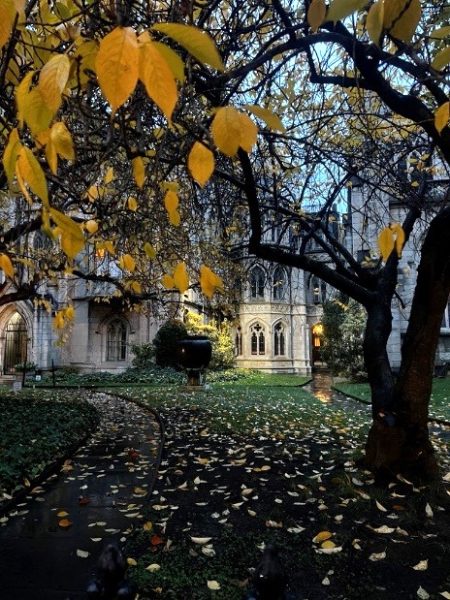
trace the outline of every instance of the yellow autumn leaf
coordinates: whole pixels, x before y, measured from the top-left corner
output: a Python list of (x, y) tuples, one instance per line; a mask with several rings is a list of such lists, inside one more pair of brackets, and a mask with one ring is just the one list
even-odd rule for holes
[(271, 130), (284, 132), (285, 129), (281, 121), (280, 117), (270, 110), (256, 105), (245, 105), (244, 108), (245, 108), (257, 117), (264, 121), (265, 123)]
[(75, 160), (75, 154), (72, 137), (64, 122), (61, 121), (54, 124), (50, 131), (50, 138), (54, 145), (59, 156), (67, 160)]
[(450, 46), (446, 46), (437, 53), (431, 64), (432, 68), (439, 71), (446, 67), (450, 62)]
[(175, 23), (158, 23), (151, 28), (160, 32), (171, 38), (184, 48), (201, 63), (209, 65), (220, 71), (224, 71), (222, 60), (214, 42), (210, 36), (205, 32), (193, 26)]
[(330, 540), (324, 540), (326, 541), (322, 542), (321, 547), (323, 549), (331, 549), (336, 547), (336, 544)]
[(440, 106), (436, 111), (434, 117), (434, 122), (437, 132), (441, 133), (444, 128), (449, 125), (450, 117), (450, 100)]
[(151, 260), (153, 260), (156, 256), (156, 251), (154, 247), (148, 242), (146, 242), (143, 247), (145, 253), (147, 257)]
[(325, 19), (326, 11), (326, 6), (324, 0), (313, 0), (309, 6), (307, 14), (307, 21), (311, 28), (313, 32), (316, 32)]
[(75, 316), (75, 310), (72, 304), (65, 308), (65, 318), (69, 320), (73, 320)]
[(403, 227), (399, 224), (396, 223), (391, 225), (391, 228), (395, 236), (395, 249), (399, 258), (401, 258), (402, 254), (403, 247), (405, 242), (405, 233)]
[(184, 262), (180, 262), (175, 268), (173, 272), (173, 281), (175, 286), (179, 291), (182, 294), (188, 289), (189, 285), (189, 278), (187, 272), (186, 265)]
[(187, 163), (189, 171), (194, 180), (202, 187), (206, 184), (214, 171), (215, 163), (214, 154), (205, 146), (200, 142), (195, 142), (189, 154)]
[(200, 283), (201, 289), (204, 295), (211, 299), (213, 295), (217, 290), (222, 291), (223, 289), (223, 282), (222, 278), (213, 272), (209, 267), (205, 265), (201, 265), (200, 270)]
[(64, 312), (62, 311), (57, 311), (53, 320), (53, 327), (56, 329), (63, 329), (65, 325)]
[(450, 38), (450, 25), (446, 25), (448, 26), (441, 27), (437, 29), (436, 29), (429, 34), (430, 39), (445, 39), (448, 35)]
[(167, 211), (170, 223), (175, 226), (179, 226), (180, 222), (180, 214), (178, 210), (179, 202), (178, 195), (174, 191), (170, 190), (166, 192), (164, 199), (164, 204)]
[(5, 148), (2, 159), (2, 163), (4, 168), (5, 173), (7, 177), (10, 186), (14, 178), (16, 162), (18, 153), (21, 147), (19, 136), (17, 128), (14, 128), (9, 135), (8, 142)]
[(368, 4), (368, 0), (333, 0), (330, 5), (327, 12), (326, 20), (336, 22), (341, 20), (348, 16), (354, 12), (362, 9)]
[(13, 265), (8, 255), (2, 253), (1, 255), (0, 253), (0, 269), (2, 269), (6, 276), (10, 278), (14, 278), (15, 272)]
[(118, 261), (118, 264), (121, 269), (124, 270), (131, 272), (134, 272), (136, 268), (136, 264), (134, 259), (131, 255), (127, 254), (125, 254), (120, 257)]
[(378, 246), (383, 260), (385, 263), (394, 249), (395, 245), (394, 235), (392, 229), (389, 227), (385, 227), (380, 233), (378, 237)]
[(256, 126), (247, 115), (245, 115), (233, 107), (227, 106), (218, 109), (212, 122), (211, 127), (211, 133), (215, 144), (222, 153), (231, 157), (235, 155), (240, 147), (249, 152), (256, 141), (257, 130)]
[(388, 2), (384, 2), (384, 27), (392, 37), (403, 41), (407, 43), (410, 42), (420, 20), (421, 14), (421, 4), (420, 0), (391, 0)]
[(111, 166), (109, 166), (104, 176), (104, 181), (105, 185), (109, 184), (110, 183), (114, 180), (115, 176), (114, 172), (114, 168)]
[(134, 91), (138, 80), (139, 70), (139, 51), (137, 39), (135, 32), (131, 27), (117, 27), (101, 40), (95, 62), (96, 72), (101, 90), (111, 107), (113, 114), (124, 104)]
[(384, 14), (384, 4), (383, 0), (378, 0), (380, 1), (374, 3), (370, 8), (367, 15), (366, 22), (366, 28), (370, 38), (375, 44), (379, 45), (381, 36), (383, 30)]
[(50, 110), (56, 113), (61, 105), (62, 101), (62, 94), (67, 84), (70, 72), (70, 61), (67, 55), (59, 54), (52, 57), (44, 66), (41, 70), (39, 78), (38, 88), (45, 103)]
[(29, 148), (21, 146), (17, 156), (16, 169), (16, 173), (20, 187), (26, 197), (29, 197), (23, 184), (27, 184), (33, 193), (37, 195), (42, 201), (44, 205), (48, 205), (48, 193), (47, 184), (43, 170), (35, 156)]
[(15, 96), (18, 109), (17, 114), (20, 126), (22, 126), (24, 121), (26, 122), (31, 131), (34, 136), (48, 128), (54, 116), (55, 112), (48, 107), (38, 86), (30, 90), (34, 71), (29, 71), (24, 77), (16, 89)]
[(142, 292), (142, 287), (140, 283), (136, 281), (132, 281), (130, 285), (131, 288), (133, 292), (137, 294), (141, 294)]
[(140, 155), (132, 160), (132, 164), (133, 176), (137, 186), (140, 188), (142, 188), (145, 182), (146, 177), (145, 170), (145, 164), (143, 159)]
[(153, 41), (153, 44), (163, 57), (166, 61), (175, 79), (182, 84), (184, 83), (185, 79), (185, 66), (182, 60), (178, 54), (171, 48), (165, 44), (159, 42)]
[(9, 38), (11, 34), (14, 22), (16, 15), (16, 7), (13, 0), (2, 0), (0, 3), (0, 49), (5, 45)]
[(95, 234), (98, 230), (98, 226), (99, 228), (97, 221), (91, 219), (86, 222), (85, 223), (85, 227), (86, 231), (91, 234)]
[(61, 248), (68, 258), (74, 259), (80, 251), (84, 249), (85, 241), (84, 236), (79, 224), (75, 222), (72, 218), (53, 208), (49, 208), (49, 215), (60, 231), (60, 240)]
[(140, 46), (139, 77), (144, 84), (148, 95), (162, 111), (170, 122), (172, 114), (178, 99), (178, 92), (174, 76), (166, 60), (155, 45), (150, 40)]
[(321, 543), (325, 541), (330, 539), (333, 535), (331, 532), (325, 530), (320, 532), (314, 537), (312, 541), (315, 543)]
[(135, 197), (129, 197), (127, 201), (127, 205), (129, 210), (135, 212), (138, 210), (138, 203)]
[(161, 281), (163, 286), (167, 289), (171, 289), (175, 287), (174, 281), (172, 276), (166, 274), (162, 277)]
[(116, 253), (115, 247), (112, 241), (108, 240), (107, 240), (103, 242), (103, 246), (104, 248), (109, 254), (113, 255), (117, 254)]

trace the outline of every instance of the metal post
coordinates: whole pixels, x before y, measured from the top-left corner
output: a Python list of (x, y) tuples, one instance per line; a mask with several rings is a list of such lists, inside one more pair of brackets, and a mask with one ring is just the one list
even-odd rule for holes
[(53, 387), (56, 387), (55, 367), (54, 363), (54, 360), (52, 357), (52, 379)]

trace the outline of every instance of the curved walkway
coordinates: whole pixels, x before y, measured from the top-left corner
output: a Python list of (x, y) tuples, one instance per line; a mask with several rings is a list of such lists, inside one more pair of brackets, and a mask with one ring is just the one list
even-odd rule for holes
[(154, 415), (132, 403), (115, 396), (94, 393), (89, 399), (98, 409), (101, 420), (98, 429), (84, 446), (80, 448), (71, 461), (66, 461), (59, 475), (53, 475), (41, 485), (31, 490), (30, 495), (5, 517), (0, 520), (0, 596), (2, 600), (85, 600), (87, 582), (94, 571), (98, 557), (105, 545), (112, 542), (122, 546), (132, 529), (142, 525), (141, 507), (147, 502), (154, 483), (161, 440), (160, 427)]

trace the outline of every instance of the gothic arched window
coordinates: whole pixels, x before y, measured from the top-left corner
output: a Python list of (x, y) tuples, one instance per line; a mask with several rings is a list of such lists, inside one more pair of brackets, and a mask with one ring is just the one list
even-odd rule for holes
[(128, 335), (127, 327), (124, 321), (120, 319), (114, 319), (107, 325), (107, 344), (106, 361), (125, 361), (127, 352), (127, 333)]
[(286, 348), (285, 329), (284, 325), (280, 322), (275, 325), (274, 331), (274, 356), (284, 356), (286, 353)]
[(242, 331), (241, 327), (238, 327), (236, 332), (235, 339), (235, 352), (236, 356), (240, 356), (243, 354), (242, 337)]
[(251, 345), (251, 355), (265, 355), (265, 339), (264, 330), (262, 326), (258, 323), (257, 323), (250, 327)]
[(283, 268), (277, 267), (274, 272), (273, 277), (273, 283), (272, 287), (273, 291), (273, 300), (277, 300), (280, 301), (284, 299), (286, 291), (286, 274)]
[(266, 279), (264, 271), (260, 267), (256, 266), (251, 270), (250, 274), (250, 278), (251, 298), (256, 299), (264, 298), (265, 282)]

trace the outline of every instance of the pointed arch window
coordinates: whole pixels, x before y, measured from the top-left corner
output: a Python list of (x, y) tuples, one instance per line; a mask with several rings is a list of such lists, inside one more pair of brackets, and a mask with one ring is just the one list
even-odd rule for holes
[(285, 326), (280, 322), (275, 325), (274, 332), (274, 356), (285, 356), (286, 352), (286, 341)]
[(251, 270), (250, 275), (250, 283), (251, 299), (259, 299), (264, 298), (265, 284), (266, 279), (265, 274), (262, 268), (256, 266)]
[(114, 319), (107, 325), (107, 346), (106, 361), (125, 361), (127, 352), (127, 343), (128, 331), (125, 322), (120, 319)]
[(265, 338), (264, 329), (259, 323), (255, 323), (250, 329), (251, 343), (251, 355), (265, 355)]
[(242, 335), (242, 331), (241, 327), (238, 327), (236, 332), (235, 339), (235, 352), (236, 356), (240, 356), (243, 354)]
[(286, 291), (286, 274), (284, 269), (280, 267), (277, 267), (274, 272), (273, 277), (273, 300), (280, 301), (284, 300)]

